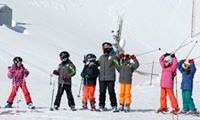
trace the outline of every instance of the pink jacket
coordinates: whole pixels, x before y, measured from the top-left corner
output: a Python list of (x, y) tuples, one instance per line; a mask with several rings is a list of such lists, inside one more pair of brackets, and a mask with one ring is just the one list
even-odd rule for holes
[(165, 58), (163, 54), (160, 58), (160, 64), (162, 68), (161, 80), (160, 85), (162, 88), (173, 88), (174, 80), (174, 75), (176, 71), (178, 62), (177, 58), (175, 57), (171, 60), (173, 61), (172, 63), (169, 67), (165, 67), (164, 64), (164, 58)]
[(25, 68), (24, 67), (22, 64), (20, 67), (18, 67), (14, 65), (11, 66), (9, 66), (8, 69), (8, 78), (9, 78), (13, 80), (12, 83), (14, 85), (18, 85), (25, 84), (25, 79), (23, 79), (29, 75), (29, 71)]

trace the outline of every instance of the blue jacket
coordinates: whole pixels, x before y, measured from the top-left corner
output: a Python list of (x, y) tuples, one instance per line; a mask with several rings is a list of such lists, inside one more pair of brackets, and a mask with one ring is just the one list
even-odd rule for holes
[(178, 64), (178, 68), (182, 75), (181, 89), (184, 90), (191, 90), (192, 92), (193, 88), (193, 80), (196, 70), (195, 64), (193, 62), (190, 66), (190, 73), (186, 73), (186, 72), (182, 66), (183, 62), (184, 61), (180, 61)]

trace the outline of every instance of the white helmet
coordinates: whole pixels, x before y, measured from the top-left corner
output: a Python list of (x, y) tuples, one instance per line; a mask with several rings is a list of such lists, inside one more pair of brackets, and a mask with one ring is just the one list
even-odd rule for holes
[(165, 63), (168, 64), (172, 64), (172, 57), (170, 56), (166, 56), (164, 59)]

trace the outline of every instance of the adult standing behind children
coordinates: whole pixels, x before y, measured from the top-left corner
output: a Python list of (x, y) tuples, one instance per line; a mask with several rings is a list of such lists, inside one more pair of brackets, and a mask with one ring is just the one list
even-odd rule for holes
[(116, 78), (115, 71), (115, 65), (118, 65), (118, 60), (114, 51), (112, 44), (108, 42), (104, 42), (102, 45), (103, 55), (101, 55), (98, 61), (100, 67), (99, 84), (99, 94), (100, 92), (99, 99), (99, 108), (101, 111), (105, 111), (106, 109), (105, 107), (106, 91), (108, 87), (108, 91), (110, 98), (111, 106), (113, 110), (113, 111), (117, 111), (117, 102), (115, 90), (115, 82)]

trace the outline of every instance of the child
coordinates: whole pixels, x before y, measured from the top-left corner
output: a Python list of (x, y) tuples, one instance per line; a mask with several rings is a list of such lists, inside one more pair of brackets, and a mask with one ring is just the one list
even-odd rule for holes
[(176, 57), (175, 54), (171, 54), (167, 53), (160, 57), (160, 64), (162, 68), (161, 83), (160, 82), (161, 89), (160, 104), (160, 108), (156, 111), (157, 113), (162, 112), (168, 112), (167, 103), (167, 101), (166, 98), (168, 94), (169, 96), (172, 108), (172, 111), (169, 113), (177, 114), (177, 113), (179, 110), (179, 108), (177, 100), (174, 94), (173, 89), (174, 79), (177, 67), (177, 64), (178, 62)]
[(96, 109), (95, 105), (96, 101), (95, 103), (95, 98), (94, 93), (95, 95), (96, 80), (99, 74), (99, 70), (97, 65), (96, 64), (96, 56), (93, 54), (88, 54), (87, 56), (86, 54), (84, 61), (85, 65), (83, 70), (81, 74), (81, 76), (83, 79), (83, 85), (84, 83), (83, 90), (82, 102), (83, 104), (83, 109), (88, 109), (87, 103), (88, 99), (90, 101), (91, 109), (91, 110), (95, 110)]
[(12, 105), (17, 92), (20, 86), (20, 88), (21, 88), (25, 98), (26, 102), (28, 106), (28, 108), (34, 109), (35, 107), (33, 106), (29, 91), (28, 92), (28, 87), (27, 89), (25, 78), (29, 75), (29, 71), (26, 69), (22, 63), (22, 61), (23, 61), (21, 57), (15, 57), (13, 60), (14, 64), (13, 65), (8, 67), (8, 78), (11, 79), (12, 79), (12, 90), (9, 97), (7, 101), (7, 106), (6, 104), (5, 108), (12, 108)]
[(64, 51), (59, 54), (61, 61), (61, 62), (58, 67), (58, 69), (53, 71), (53, 74), (58, 76), (58, 89), (56, 97), (54, 104), (54, 109), (59, 110), (61, 98), (63, 94), (64, 90), (66, 91), (68, 100), (68, 105), (71, 109), (73, 111), (77, 110), (75, 108), (75, 104), (74, 99), (73, 97), (71, 88), (72, 84), (71, 77), (73, 77), (76, 73), (76, 69), (74, 65), (71, 61), (72, 60), (69, 60), (70, 55), (69, 54), (67, 51)]
[(182, 92), (183, 108), (181, 112), (182, 113), (192, 114), (197, 113), (194, 102), (193, 101), (192, 97), (193, 83), (193, 79), (196, 71), (196, 67), (195, 66), (194, 61), (193, 59), (189, 59), (187, 64), (185, 61), (187, 60), (181, 60), (178, 64), (178, 68), (182, 75), (182, 81), (181, 86)]
[[(129, 112), (130, 110), (131, 99), (132, 95), (131, 97), (132, 80), (132, 73), (139, 67), (139, 63), (135, 56), (136, 55), (132, 55), (130, 56), (129, 54), (125, 55), (122, 54), (119, 56), (120, 60), (120, 67), (118, 67), (118, 70), (120, 74), (119, 78), (120, 86), (119, 102), (121, 107), (120, 106), (120, 111), (122, 111)], [(124, 107), (125, 105), (125, 109)]]

